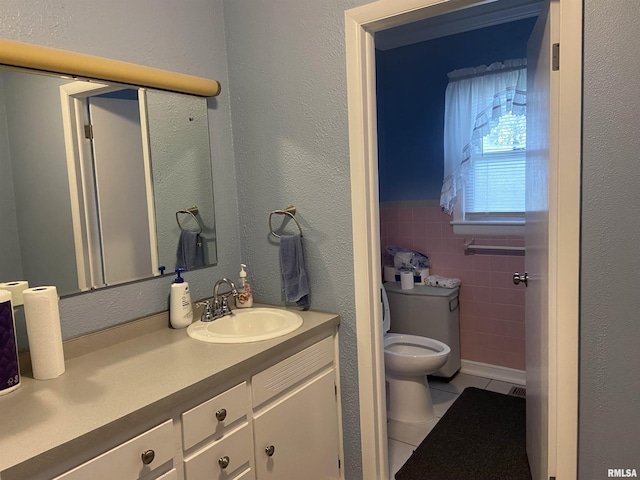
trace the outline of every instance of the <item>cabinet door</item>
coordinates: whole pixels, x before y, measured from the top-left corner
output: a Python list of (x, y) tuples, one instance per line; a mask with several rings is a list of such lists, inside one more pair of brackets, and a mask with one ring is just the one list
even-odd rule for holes
[(339, 479), (339, 459), (337, 405), (335, 394), (335, 369), (331, 369), (290, 394), (279, 399), (254, 417), (256, 470), (258, 480), (268, 480), (297, 479), (314, 480)]

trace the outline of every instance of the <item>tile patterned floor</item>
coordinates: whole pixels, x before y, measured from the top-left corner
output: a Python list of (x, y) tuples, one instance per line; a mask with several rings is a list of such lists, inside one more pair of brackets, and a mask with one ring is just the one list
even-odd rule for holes
[(389, 452), (389, 463), (390, 479), (394, 478), (395, 473), (403, 466), (414, 450), (421, 442), (462, 392), (466, 387), (474, 387), (505, 394), (514, 386), (520, 386), (501, 381), (459, 373), (450, 382), (429, 378), (429, 384), (436, 417), (430, 421), (423, 424), (407, 424), (391, 420), (387, 424)]

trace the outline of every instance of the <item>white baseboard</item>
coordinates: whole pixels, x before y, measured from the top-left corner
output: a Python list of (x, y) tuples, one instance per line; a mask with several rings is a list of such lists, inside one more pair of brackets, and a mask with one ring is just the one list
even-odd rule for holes
[(526, 385), (526, 372), (524, 371), (501, 366), (472, 361), (463, 359), (461, 362), (461, 373), (478, 376), (520, 385)]

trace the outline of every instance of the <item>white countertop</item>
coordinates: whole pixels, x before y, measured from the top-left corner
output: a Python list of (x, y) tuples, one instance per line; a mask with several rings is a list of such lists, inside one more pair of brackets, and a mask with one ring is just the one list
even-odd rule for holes
[(0, 472), (33, 458), (174, 395), (201, 382), (213, 379), (222, 381), (264, 361), (266, 357), (287, 349), (323, 330), (338, 325), (339, 317), (335, 314), (294, 309), (303, 317), (303, 325), (293, 333), (270, 340), (243, 344), (210, 344), (189, 338), (185, 329), (176, 330), (165, 328), (66, 360), (66, 372), (57, 379), (41, 381), (22, 375), (20, 388), (0, 398)]

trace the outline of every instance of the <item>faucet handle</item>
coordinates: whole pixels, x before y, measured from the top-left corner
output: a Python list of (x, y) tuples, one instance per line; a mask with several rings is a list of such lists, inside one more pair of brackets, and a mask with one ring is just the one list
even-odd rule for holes
[(227, 315), (229, 315), (234, 314), (233, 313), (228, 304), (228, 299), (229, 295), (223, 295), (221, 304), (220, 308), (220, 312), (222, 316)]
[(205, 306), (201, 315), (201, 322), (211, 322), (215, 317), (214, 310), (209, 300), (204, 300), (206, 301), (196, 303), (196, 307)]

